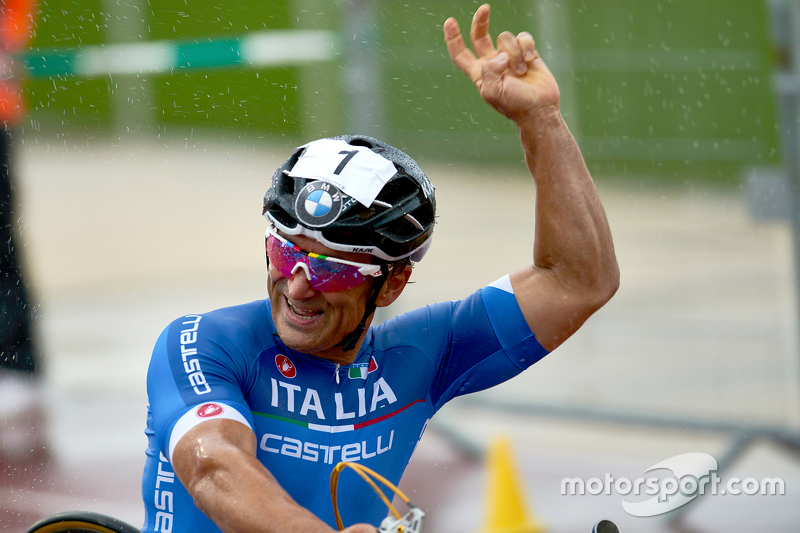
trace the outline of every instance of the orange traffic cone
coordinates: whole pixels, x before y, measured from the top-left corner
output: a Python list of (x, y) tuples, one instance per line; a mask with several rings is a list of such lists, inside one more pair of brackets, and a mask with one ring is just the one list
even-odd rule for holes
[(510, 441), (504, 437), (494, 439), (489, 449), (487, 459), (487, 499), (485, 523), (481, 533), (544, 533), (546, 529), (527, 509), (520, 478), (514, 464)]

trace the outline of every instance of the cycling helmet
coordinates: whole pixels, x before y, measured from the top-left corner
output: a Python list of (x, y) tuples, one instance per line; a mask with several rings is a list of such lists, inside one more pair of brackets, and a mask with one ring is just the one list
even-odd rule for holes
[(402, 151), (371, 137), (362, 135), (345, 135), (314, 141), (299, 147), (274, 173), (271, 186), (264, 196), (263, 215), (281, 231), (289, 235), (303, 234), (334, 250), (346, 252), (368, 253), (382, 260), (390, 262), (409, 258), (415, 261), (421, 260), (431, 243), (435, 213), (434, 188), (415, 161)]

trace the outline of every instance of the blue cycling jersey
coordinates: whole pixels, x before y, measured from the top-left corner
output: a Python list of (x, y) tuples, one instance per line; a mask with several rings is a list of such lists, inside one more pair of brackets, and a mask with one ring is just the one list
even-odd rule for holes
[[(507, 276), (463, 300), (427, 306), (370, 328), (353, 364), (343, 366), (287, 348), (275, 334), (268, 300), (180, 318), (167, 327), (156, 343), (148, 374), (149, 409), (146, 433), (149, 441), (142, 488), (146, 514), (142, 532), (197, 533), (221, 531), (199, 510), (174, 474), (169, 461), (177, 440), (195, 425), (211, 418), (231, 418), (251, 427), (258, 441), (257, 457), (295, 501), (335, 528), (329, 488), (330, 473), (339, 461), (359, 461), (397, 484), (430, 417), (451, 398), (490, 387), (516, 375), (548, 353), (537, 342), (520, 311)], [(387, 513), (385, 506), (357, 475), (345, 472), (340, 478), (340, 508), (345, 524), (367, 522), (377, 525)]]

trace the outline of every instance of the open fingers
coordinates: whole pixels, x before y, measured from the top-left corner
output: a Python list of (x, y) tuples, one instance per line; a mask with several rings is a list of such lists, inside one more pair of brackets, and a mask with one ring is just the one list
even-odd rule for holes
[(475, 13), (472, 23), (470, 33), (470, 38), (475, 54), (479, 57), (483, 58), (495, 54), (494, 45), (488, 31), (489, 27), (490, 9), (489, 4), (482, 4)]
[(460, 31), (460, 27), (455, 19), (451, 17), (445, 21), (443, 29), (447, 48), (451, 59), (461, 71), (469, 75), (473, 82), (476, 82), (471, 73), (473, 66), (477, 60), (475, 56), (466, 46)]

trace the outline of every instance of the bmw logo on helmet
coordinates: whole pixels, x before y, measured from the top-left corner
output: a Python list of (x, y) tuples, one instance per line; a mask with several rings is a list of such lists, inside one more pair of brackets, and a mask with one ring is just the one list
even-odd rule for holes
[(324, 227), (334, 222), (341, 215), (343, 194), (332, 184), (318, 180), (308, 184), (302, 189), (295, 202), (295, 212), (298, 220), (303, 224), (309, 227)]

